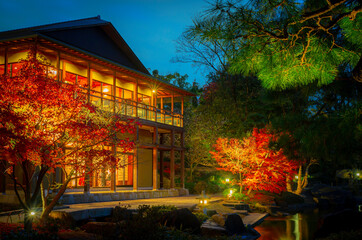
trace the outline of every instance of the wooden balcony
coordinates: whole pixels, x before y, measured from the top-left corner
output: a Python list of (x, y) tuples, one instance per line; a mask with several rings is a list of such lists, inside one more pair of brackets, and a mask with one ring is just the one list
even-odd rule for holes
[(136, 102), (128, 99), (116, 98), (116, 100), (111, 99), (107, 99), (91, 95), (91, 103), (96, 106), (101, 108), (106, 111), (115, 111), (115, 113), (121, 114), (125, 116), (134, 117), (138, 117), (138, 118), (165, 124), (179, 127), (183, 127), (183, 118), (182, 114), (177, 113), (163, 109), (161, 109), (141, 103)]

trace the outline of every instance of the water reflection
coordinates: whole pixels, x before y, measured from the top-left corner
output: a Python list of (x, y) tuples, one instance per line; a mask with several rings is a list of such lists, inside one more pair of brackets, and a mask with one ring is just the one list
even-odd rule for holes
[(313, 239), (313, 236), (318, 227), (318, 222), (320, 217), (320, 213), (318, 209), (315, 209), (308, 212), (302, 213), (297, 213), (297, 214), (284, 217), (269, 217), (265, 219), (263, 223), (255, 228), (262, 236), (257, 240), (306, 240)]

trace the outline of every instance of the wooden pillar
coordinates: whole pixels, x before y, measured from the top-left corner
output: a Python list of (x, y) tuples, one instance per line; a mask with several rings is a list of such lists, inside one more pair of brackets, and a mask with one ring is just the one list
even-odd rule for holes
[[(161, 150), (160, 153), (160, 187), (162, 190), (163, 186), (163, 181), (164, 165), (164, 151)], [(164, 141), (164, 134), (161, 134), (160, 137), (160, 144), (162, 145)]]
[(112, 100), (114, 101), (113, 106), (113, 111), (116, 115), (117, 110), (116, 112), (116, 71), (114, 71), (113, 76), (113, 90), (112, 88), (113, 93)]
[(157, 190), (157, 162), (158, 162), (157, 155), (157, 149), (155, 146), (152, 150), (153, 172), (153, 176), (152, 174), (153, 180), (153, 190)]
[[(138, 190), (138, 148), (137, 144), (135, 148), (134, 148), (133, 165), (133, 190), (136, 191)], [(139, 139), (139, 126), (136, 126), (136, 130), (135, 141), (138, 145)]]
[(136, 191), (138, 190), (138, 158), (137, 154), (138, 150), (136, 146), (134, 149), (133, 164), (133, 190)]
[(7, 74), (8, 68), (8, 47), (6, 47), (5, 49), (4, 58), (5, 60), (4, 65), (5, 63), (4, 68), (4, 75)]
[(136, 107), (135, 112), (136, 110), (135, 116), (138, 117), (138, 79), (136, 79), (135, 92), (135, 97)]
[(160, 119), (162, 123), (165, 123), (165, 115), (163, 111), (163, 97), (161, 97), (160, 101), (161, 117)]
[(184, 97), (182, 97), (181, 104), (181, 113), (183, 116), (184, 112)]
[(158, 146), (158, 127), (154, 127), (153, 140), (153, 144), (157, 146), (155, 147), (153, 147), (152, 151), (153, 169), (153, 190), (157, 190), (157, 179), (158, 173), (157, 168), (158, 158), (157, 154), (158, 150), (157, 144)]
[(182, 147), (181, 154), (181, 164), (180, 162), (181, 166), (181, 188), (185, 188), (185, 170), (184, 163), (185, 165), (184, 159), (185, 155), (184, 146), (184, 132), (181, 132), (181, 149)]
[(90, 97), (91, 81), (91, 66), (90, 62), (88, 62), (87, 69), (87, 80), (88, 84), (87, 95), (87, 100), (89, 104), (90, 101)]
[(174, 135), (175, 133), (173, 129), (171, 132), (171, 143), (170, 160), (170, 187), (171, 189), (175, 187), (175, 158), (174, 141)]
[(60, 66), (60, 53), (61, 52), (57, 51), (56, 66), (57, 71), (57, 75), (56, 77), (57, 81), (60, 81), (60, 69), (61, 71)]
[(65, 60), (63, 60), (62, 69), (62, 76), (61, 81), (65, 81), (66, 69), (66, 64)]
[(171, 103), (171, 108), (172, 120), (171, 125), (174, 125), (174, 94), (172, 94)]
[(184, 116), (183, 118), (184, 114), (184, 97), (182, 97), (181, 106), (181, 116), (182, 114), (180, 121), (180, 127), (183, 127), (183, 122)]

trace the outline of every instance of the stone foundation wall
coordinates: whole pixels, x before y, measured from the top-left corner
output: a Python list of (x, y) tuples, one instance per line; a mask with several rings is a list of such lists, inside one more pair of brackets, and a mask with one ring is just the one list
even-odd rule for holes
[[(60, 204), (66, 204), (87, 203), (96, 202), (119, 201), (123, 200), (144, 199), (152, 198), (173, 197), (185, 195), (188, 195), (188, 189), (165, 189), (163, 190), (143, 190), (135, 191), (113, 192), (98, 192), (85, 193), (79, 192), (69, 192), (64, 194), (59, 201)], [(18, 202), (17, 196), (13, 193), (8, 192), (7, 194), (0, 194), (0, 203), (17, 204)]]

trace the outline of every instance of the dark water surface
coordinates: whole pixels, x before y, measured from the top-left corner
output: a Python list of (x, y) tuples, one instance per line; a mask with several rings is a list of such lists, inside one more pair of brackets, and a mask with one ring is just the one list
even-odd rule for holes
[(318, 228), (319, 224), (319, 220), (322, 214), (318, 209), (314, 209), (307, 212), (301, 213), (296, 214), (283, 217), (273, 217), (271, 216), (266, 218), (263, 223), (254, 228), (262, 235), (258, 240), (306, 240), (313, 239), (314, 234)]

